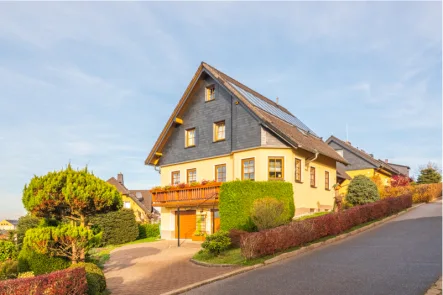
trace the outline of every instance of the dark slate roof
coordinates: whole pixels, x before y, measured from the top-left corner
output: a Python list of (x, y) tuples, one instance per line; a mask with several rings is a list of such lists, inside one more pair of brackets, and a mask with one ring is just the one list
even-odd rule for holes
[[(139, 200), (138, 199), (135, 195), (135, 193), (133, 193), (129, 190), (121, 183), (116, 179), (113, 177), (107, 180), (107, 182), (115, 187), (120, 193), (129, 197), (147, 214), (151, 213), (152, 204), (146, 205), (146, 203)], [(151, 199), (152, 201), (152, 197), (150, 197), (148, 202), (150, 202)], [(139, 190), (142, 191), (144, 190)]]
[(399, 174), (401, 173), (387, 163), (379, 159), (377, 159), (373, 157), (369, 154), (353, 146), (349, 143), (342, 140), (334, 136), (330, 136), (325, 142), (329, 144), (332, 141), (336, 143), (346, 149), (373, 165), (377, 168), (380, 168), (390, 172), (390, 173), (395, 174)]
[[(188, 98), (194, 84), (203, 72), (207, 73), (232, 94), (246, 107), (252, 111), (260, 121), (262, 125), (270, 130), (291, 146), (295, 148), (300, 148), (313, 153), (317, 152), (322, 155), (332, 158), (337, 161), (347, 165), (349, 163), (329, 146), (320, 138), (311, 132), (309, 128), (300, 121), (285, 108), (227, 75), (204, 62), (202, 62), (178, 104), (174, 110), (146, 160), (144, 164), (151, 165), (156, 152), (159, 152), (160, 147), (165, 140), (175, 118)], [(277, 114), (271, 114), (269, 109), (261, 108), (254, 104), (246, 96), (245, 91), (258, 99), (286, 114), (294, 117), (296, 121), (301, 123), (296, 126), (276, 116)]]
[(18, 225), (18, 220), (14, 220), (6, 219), (6, 221), (7, 221), (15, 226)]

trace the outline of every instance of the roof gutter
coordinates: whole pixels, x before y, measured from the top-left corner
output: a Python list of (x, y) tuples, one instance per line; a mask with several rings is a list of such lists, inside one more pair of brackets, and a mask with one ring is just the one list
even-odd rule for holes
[(315, 152), (315, 153), (313, 157), (309, 158), (308, 157), (305, 161), (305, 163), (306, 169), (308, 167), (310, 163), (315, 161), (318, 157), (319, 153), (316, 149)]

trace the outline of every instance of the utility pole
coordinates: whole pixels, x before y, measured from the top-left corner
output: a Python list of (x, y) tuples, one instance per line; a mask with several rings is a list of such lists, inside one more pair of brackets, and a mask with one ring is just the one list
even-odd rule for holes
[(178, 239), (178, 247), (180, 247), (180, 207), (178, 207), (177, 210), (177, 223)]

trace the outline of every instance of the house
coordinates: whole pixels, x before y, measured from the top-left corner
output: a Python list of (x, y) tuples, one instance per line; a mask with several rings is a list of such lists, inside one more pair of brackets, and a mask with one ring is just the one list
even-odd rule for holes
[[(162, 186), (171, 185), (175, 188), (162, 192), (153, 190), (153, 207), (161, 207), (161, 237), (168, 239), (177, 237), (190, 238), (196, 230), (210, 233), (216, 230), (218, 221), (218, 192), (221, 182), (239, 179), (261, 181), (274, 180), (287, 181), (293, 184), (296, 216), (313, 212), (332, 210), (334, 193), (332, 188), (336, 179), (336, 161), (347, 164), (346, 160), (325, 143), (319, 136), (279, 103), (269, 99), (211, 66), (202, 62), (177, 105), (169, 118), (145, 161), (145, 165), (150, 165), (160, 172), (160, 181)], [(194, 185), (205, 180), (216, 180), (214, 184), (199, 186)], [(188, 188), (183, 183), (194, 184)], [(180, 213), (180, 221), (176, 218)]]
[(0, 222), (0, 230), (15, 230), (18, 224), (18, 220), (9, 220), (5, 219)]
[(390, 164), (386, 158), (385, 163), (386, 163), (395, 169), (403, 176), (409, 177), (410, 169), (410, 167), (405, 165), (391, 163)]
[(119, 173), (116, 178), (112, 177), (106, 181), (115, 187), (122, 195), (123, 204), (123, 208), (129, 209), (133, 210), (137, 221), (142, 222), (146, 222), (150, 220), (151, 214), (153, 210), (152, 205), (152, 196), (149, 190), (130, 190), (125, 187), (124, 182), (123, 174)]
[[(352, 146), (350, 142), (341, 140), (334, 136), (330, 136), (325, 142), (331, 147), (341, 156), (345, 158), (349, 165), (345, 166), (340, 163), (337, 163), (337, 170), (346, 171), (347, 175), (353, 178), (358, 175), (364, 175), (370, 178), (375, 176), (379, 176), (383, 184), (389, 185), (390, 178), (394, 175), (402, 174), (392, 166), (385, 162), (375, 158), (372, 154), (369, 154), (362, 150)], [(341, 183), (340, 193), (345, 194), (347, 191), (347, 186), (351, 180), (349, 178)]]

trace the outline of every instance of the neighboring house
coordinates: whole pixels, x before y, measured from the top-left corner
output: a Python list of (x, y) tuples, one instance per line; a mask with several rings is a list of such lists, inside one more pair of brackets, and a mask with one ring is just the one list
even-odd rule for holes
[(149, 190), (129, 190), (125, 187), (124, 182), (123, 174), (119, 173), (117, 176), (117, 178), (111, 177), (107, 182), (117, 188), (117, 189), (122, 195), (123, 204), (123, 208), (129, 209), (133, 210), (137, 221), (144, 222), (148, 222), (152, 212), (152, 196)]
[(5, 220), (7, 219), (0, 221), (0, 230), (15, 230), (17, 225), (18, 225), (18, 220)]
[(405, 165), (396, 164), (392, 163), (388, 163), (388, 161), (386, 158), (385, 163), (387, 163), (395, 169), (402, 175), (408, 177), (409, 177), (410, 169), (410, 167)]
[[(296, 215), (333, 209), (334, 186), (336, 179), (336, 161), (347, 164), (346, 160), (339, 155), (309, 128), (282, 106), (260, 94), (205, 63), (201, 63), (182, 97), (178, 103), (145, 161), (145, 165), (151, 165), (160, 171), (161, 186), (215, 180), (219, 182), (250, 179), (258, 181), (277, 180), (293, 183)], [(161, 207), (161, 238), (173, 238), (179, 236), (176, 229), (178, 208), (180, 208), (180, 237), (189, 238), (200, 224), (199, 230), (209, 233), (217, 229), (218, 217), (218, 201), (217, 187), (183, 189), (186, 193), (175, 190), (158, 194), (153, 190), (153, 207)]]
[[(372, 154), (369, 154), (362, 150), (352, 146), (350, 142), (343, 141), (334, 136), (332, 136), (325, 141), (331, 147), (341, 156), (345, 158), (349, 165), (345, 166), (340, 163), (337, 163), (337, 170), (342, 170), (346, 171), (347, 175), (353, 178), (358, 175), (364, 175), (371, 178), (377, 175), (380, 176), (382, 183), (386, 185), (390, 185), (390, 178), (394, 175), (401, 174), (395, 168), (381, 160), (374, 158)], [(347, 186), (350, 181), (349, 179), (342, 182), (340, 192), (344, 194), (347, 192)]]

